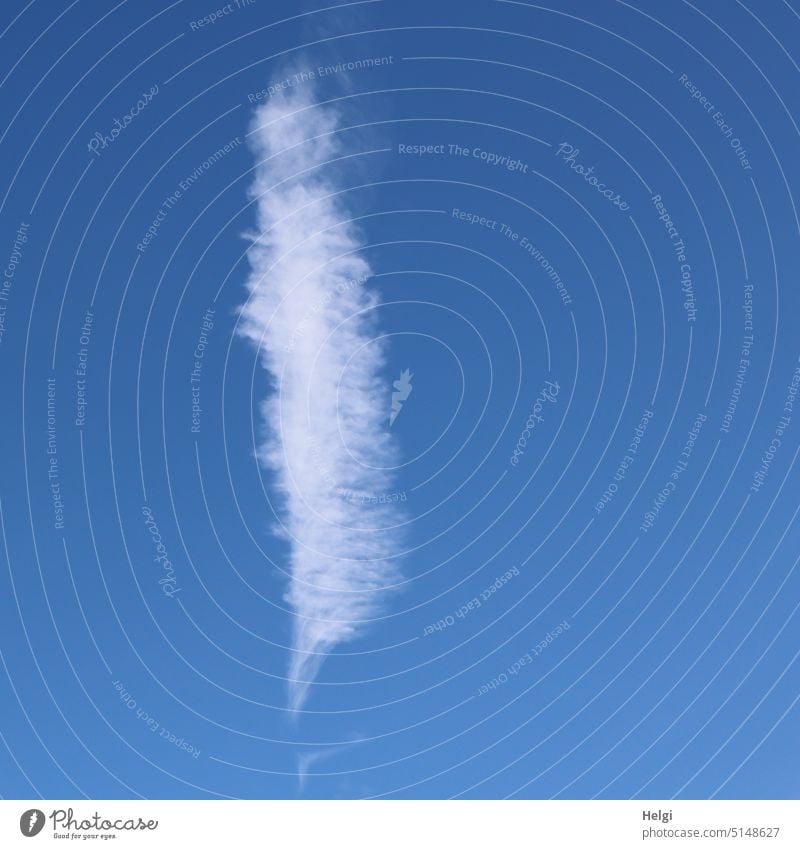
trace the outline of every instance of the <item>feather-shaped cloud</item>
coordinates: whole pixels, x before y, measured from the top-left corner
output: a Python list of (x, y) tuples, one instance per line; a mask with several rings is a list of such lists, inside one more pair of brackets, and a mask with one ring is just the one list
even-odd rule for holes
[[(257, 108), (249, 137), (258, 162), (250, 192), (257, 206), (257, 232), (248, 253), (251, 270), (247, 284), (250, 296), (242, 310), (242, 332), (259, 346), (261, 361), (274, 382), (274, 389), (260, 406), (266, 428), (260, 458), (273, 473), (282, 504), (281, 518), (290, 547), (290, 583), (286, 598), (295, 614), (288, 700), (293, 711), (300, 708), (325, 656), (339, 643), (357, 636), (363, 621), (379, 615), (386, 587), (397, 579), (395, 533), (376, 529), (376, 514), (360, 505), (353, 495), (387, 492), (393, 483), (384, 468), (393, 464), (393, 446), (386, 427), (387, 387), (382, 376), (385, 352), (375, 333), (376, 296), (369, 289), (370, 266), (360, 251), (362, 244), (337, 180), (344, 154), (336, 134), (338, 114), (331, 108), (314, 106), (306, 90), (290, 90)], [(392, 524), (394, 506), (386, 506), (378, 518), (383, 526)]]

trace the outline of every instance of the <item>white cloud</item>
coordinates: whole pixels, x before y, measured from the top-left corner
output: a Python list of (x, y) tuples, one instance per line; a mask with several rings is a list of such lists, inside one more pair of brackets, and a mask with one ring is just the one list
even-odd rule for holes
[(250, 138), (258, 163), (250, 195), (257, 201), (257, 231), (248, 252), (251, 270), (248, 282), (250, 297), (242, 309), (242, 332), (259, 346), (261, 360), (275, 387), (260, 407), (266, 428), (260, 459), (273, 473), (282, 504), (281, 518), (290, 547), (290, 582), (286, 599), (295, 612), (289, 679), (289, 705), (299, 710), (326, 655), (338, 644), (359, 635), (361, 621), (380, 615), (386, 587), (397, 579), (397, 533), (375, 529), (397, 521), (396, 506), (365, 507), (349, 493), (381, 494), (391, 488), (390, 474), (381, 469), (394, 463), (393, 448), (386, 427), (387, 389), (381, 376), (385, 351), (376, 339), (375, 296), (366, 282), (372, 270), (360, 252), (361, 241), (337, 181), (343, 153), (336, 135), (337, 115), (332, 108), (314, 106), (305, 87), (272, 98), (256, 110)]

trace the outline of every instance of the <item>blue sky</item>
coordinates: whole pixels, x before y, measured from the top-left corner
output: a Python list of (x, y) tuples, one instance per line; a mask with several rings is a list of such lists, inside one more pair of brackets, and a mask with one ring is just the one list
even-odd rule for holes
[(799, 593), (796, 459), (800, 444), (798, 298), (798, 9), (796, 2), (672, 3), (371, 2), (334, 4), (146, 2), (3, 5), (3, 180), (0, 213), (0, 376), (2, 380), (0, 794), (7, 798), (507, 798), (797, 798)]

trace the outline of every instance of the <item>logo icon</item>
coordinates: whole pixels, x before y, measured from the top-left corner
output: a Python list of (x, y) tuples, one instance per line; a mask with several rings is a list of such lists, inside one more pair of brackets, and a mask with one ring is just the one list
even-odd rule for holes
[(396, 391), (392, 392), (392, 398), (390, 418), (390, 426), (393, 424), (402, 408), (403, 403), (407, 400), (412, 390), (411, 379), (413, 376), (408, 368), (401, 372), (399, 379), (394, 381), (393, 385)]
[(45, 815), (40, 809), (31, 809), (24, 812), (20, 818), (20, 829), (22, 834), (27, 837), (32, 837), (38, 835), (45, 825)]

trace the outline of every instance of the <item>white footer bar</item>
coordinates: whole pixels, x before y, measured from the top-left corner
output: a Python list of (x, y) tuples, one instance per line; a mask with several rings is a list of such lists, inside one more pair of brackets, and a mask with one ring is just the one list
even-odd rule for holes
[(553, 847), (598, 849), (640, 846), (746, 847), (800, 847), (800, 803), (791, 801), (223, 801), (0, 801), (0, 847), (77, 844), (148, 847), (269, 847), (275, 849), (344, 847), (351, 849), (421, 849), (451, 847), (458, 849), (549, 849)]

